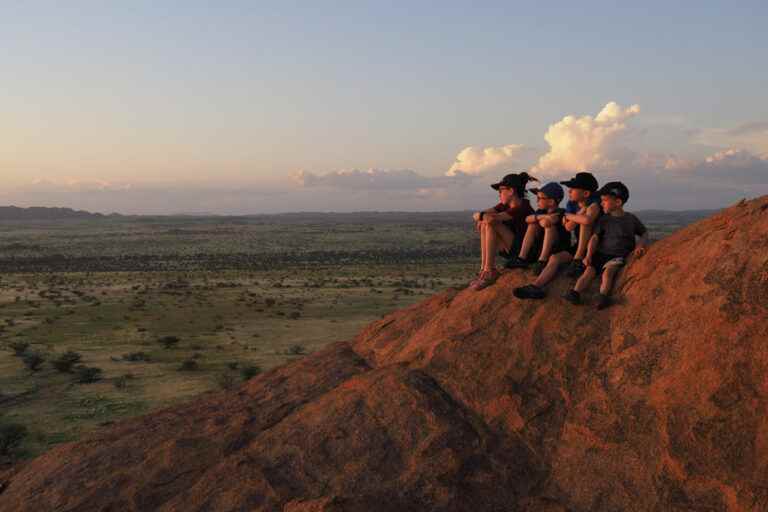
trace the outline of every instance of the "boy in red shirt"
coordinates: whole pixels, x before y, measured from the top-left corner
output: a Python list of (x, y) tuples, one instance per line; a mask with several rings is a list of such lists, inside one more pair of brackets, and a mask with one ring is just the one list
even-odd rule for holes
[(519, 253), (527, 227), (526, 217), (535, 213), (526, 197), (526, 186), (529, 181), (539, 181), (523, 172), (518, 174), (508, 174), (499, 182), (491, 185), (499, 194), (500, 202), (495, 207), (475, 213), (473, 217), (476, 224), (476, 228), (480, 233), (482, 258), (480, 274), (470, 285), (472, 289), (481, 290), (493, 284), (499, 275), (495, 262), (496, 254), (500, 248), (499, 254), (506, 258), (511, 259)]

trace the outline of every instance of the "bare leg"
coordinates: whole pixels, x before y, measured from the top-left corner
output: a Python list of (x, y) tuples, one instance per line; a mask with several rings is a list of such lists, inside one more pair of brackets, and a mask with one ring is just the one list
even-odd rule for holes
[(596, 271), (594, 267), (588, 266), (584, 272), (578, 280), (574, 287), (574, 290), (580, 293), (587, 289), (592, 280), (596, 275)]
[(533, 223), (528, 225), (522, 244), (521, 249), (518, 256), (522, 259), (527, 259), (530, 251), (531, 250), (536, 239), (540, 234), (541, 227), (537, 224)]
[(605, 267), (602, 277), (600, 291), (601, 294), (606, 296), (610, 295), (611, 290), (615, 277), (618, 272), (620, 267), (616, 265), (610, 265)]
[(488, 223), (483, 223), (484, 241), (484, 246), (483, 244), (484, 256), (483, 271), (487, 271), (495, 269), (495, 260), (497, 248), (497, 237), (492, 224)]
[(551, 251), (555, 244), (558, 240), (558, 236), (557, 231), (553, 226), (549, 226), (544, 229), (544, 236), (542, 250), (538, 260), (543, 261), (548, 261)]
[(505, 250), (509, 251), (513, 245), (514, 241), (514, 233), (502, 223), (486, 223), (482, 225), (485, 232), (485, 238), (484, 249), (485, 253), (483, 270), (487, 271), (491, 270), (495, 270), (495, 259), (499, 247), (503, 247)]
[(486, 252), (485, 243), (486, 233), (485, 224), (481, 224), (479, 232), (480, 234), (481, 261), (481, 266), (480, 270), (483, 271), (486, 267)]
[(579, 231), (579, 238), (578, 243), (577, 250), (574, 256), (574, 259), (582, 260), (586, 255), (588, 243), (593, 231), (593, 225), (581, 225)]
[(547, 265), (541, 273), (533, 283), (533, 286), (542, 287), (554, 279), (561, 264), (570, 262), (572, 258), (571, 254), (564, 251), (550, 256)]

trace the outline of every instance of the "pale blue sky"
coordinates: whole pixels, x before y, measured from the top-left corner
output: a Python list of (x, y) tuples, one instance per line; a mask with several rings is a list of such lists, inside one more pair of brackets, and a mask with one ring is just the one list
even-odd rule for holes
[[(463, 2), (323, 2), (75, 1), (69, 2), (1, 1), (0, 12), (0, 170), (9, 188), (0, 201), (21, 203), (35, 197), (26, 187), (35, 179), (57, 186), (96, 182), (133, 187), (211, 187), (212, 208), (217, 209), (214, 188), (250, 187), (289, 192), (292, 174), (302, 169), (319, 175), (353, 169), (410, 169), (428, 178), (443, 175), (463, 148), (520, 144), (530, 148), (529, 162), (515, 161), (516, 166), (531, 166), (549, 147), (543, 134), (566, 115), (595, 116), (609, 101), (640, 106), (641, 112), (625, 124), (630, 151), (701, 158), (732, 147), (762, 158), (768, 154), (768, 131), (760, 128), (744, 139), (723, 132), (768, 121), (768, 68), (766, 64), (768, 8), (764, 2), (648, 2), (635, 6), (617, 6), (615, 2), (551, 2), (544, 6), (489, 1), (475, 7)], [(299, 200), (316, 209), (344, 209), (369, 204), (359, 198), (345, 202), (346, 193), (326, 206), (313, 195)], [(424, 209), (424, 195), (412, 201), (392, 201), (393, 207)], [(448, 203), (470, 208), (473, 196), (456, 192)], [(267, 203), (241, 209), (280, 210)], [(166, 206), (147, 204), (145, 208), (160, 211)], [(71, 202), (83, 201), (83, 190)]]

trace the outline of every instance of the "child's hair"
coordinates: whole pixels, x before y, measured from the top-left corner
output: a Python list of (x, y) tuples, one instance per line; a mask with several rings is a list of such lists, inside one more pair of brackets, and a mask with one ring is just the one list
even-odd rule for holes
[(531, 181), (540, 182), (536, 177), (531, 176), (526, 172), (522, 172), (518, 174), (521, 184), (520, 188), (516, 190), (517, 195), (521, 198), (525, 198), (527, 192), (526, 187), (527, 183)]

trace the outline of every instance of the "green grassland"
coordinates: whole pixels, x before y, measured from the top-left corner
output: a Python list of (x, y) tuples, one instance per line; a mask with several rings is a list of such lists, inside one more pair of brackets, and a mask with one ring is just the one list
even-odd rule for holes
[[(448, 287), (463, 287), (477, 270), (478, 241), (467, 212), (410, 214), (313, 214), (242, 217), (109, 217), (85, 220), (0, 222), (0, 437), (3, 425), (23, 425), (28, 433), (12, 453), (0, 454), (0, 462), (33, 457), (55, 444), (76, 439), (98, 426), (190, 399), (207, 391), (232, 388), (257, 373), (305, 355), (331, 342), (351, 339), (364, 325), (393, 310), (404, 307)], [(645, 219), (655, 239), (703, 215), (654, 212)], [(58, 371), (52, 363), (68, 351), (77, 352), (82, 359), (67, 371)], [(94, 382), (76, 382), (84, 373), (77, 365), (101, 369)], [(33, 372), (24, 360), (35, 353), (45, 360)]]

